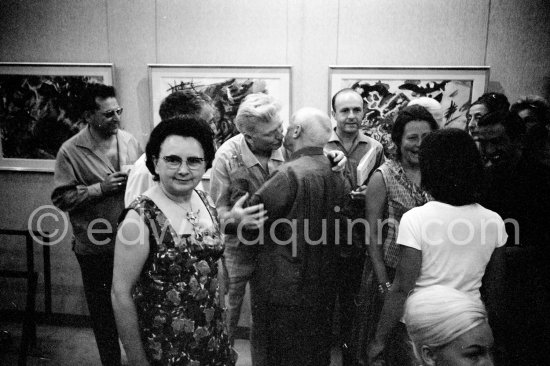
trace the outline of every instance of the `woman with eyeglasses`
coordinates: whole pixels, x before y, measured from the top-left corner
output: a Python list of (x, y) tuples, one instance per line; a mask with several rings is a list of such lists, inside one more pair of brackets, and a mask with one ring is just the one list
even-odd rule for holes
[(112, 293), (113, 307), (120, 337), (131, 365), (234, 365), (234, 356), (231, 349), (222, 317), (223, 311), (218, 290), (217, 261), (223, 254), (223, 246), (216, 211), (206, 193), (195, 189), (206, 170), (211, 167), (215, 152), (212, 131), (207, 124), (200, 120), (177, 117), (160, 122), (153, 130), (146, 148), (146, 165), (159, 184), (152, 187), (130, 205), (122, 215), (124, 219), (119, 226), (115, 248), (114, 270)]

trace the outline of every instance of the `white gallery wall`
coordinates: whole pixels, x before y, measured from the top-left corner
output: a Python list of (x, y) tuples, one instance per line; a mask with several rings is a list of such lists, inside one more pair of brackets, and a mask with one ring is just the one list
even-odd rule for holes
[[(542, 94), (543, 77), (550, 75), (550, 1), (543, 0), (215, 0), (2, 0), (0, 7), (0, 62), (70, 62), (113, 63), (115, 67), (114, 84), (118, 91), (120, 104), (124, 107), (123, 126), (144, 144), (151, 129), (147, 63), (168, 64), (292, 65), (292, 110), (304, 106), (312, 106), (328, 111), (328, 65), (429, 65), (440, 66), (487, 65), (491, 67), (490, 90), (503, 92), (514, 102), (521, 94)], [(48, 204), (54, 181), (51, 173), (0, 172), (0, 185), (3, 193), (0, 203), (0, 228), (24, 229), (30, 212), (39, 205)], [(68, 240), (52, 248), (54, 295), (54, 312), (77, 314), (86, 313), (78, 268)], [(20, 260), (13, 248), (0, 247), (0, 267), (8, 260)], [(9, 298), (23, 299), (24, 285), (20, 292), (12, 283), (0, 282), (0, 287), (10, 286)]]

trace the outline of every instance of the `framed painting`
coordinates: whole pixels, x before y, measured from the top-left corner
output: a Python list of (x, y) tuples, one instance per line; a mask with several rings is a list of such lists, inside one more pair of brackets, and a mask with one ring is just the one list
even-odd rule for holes
[(113, 64), (37, 63), (13, 63), (1, 62), (0, 67), (0, 170), (35, 171), (53, 172), (56, 154), (63, 143), (86, 125), (82, 120), (79, 99), (87, 83), (103, 83), (111, 86), (113, 78)]
[(219, 145), (238, 133), (234, 123), (234, 119), (241, 102), (248, 94), (262, 92), (272, 95), (282, 106), (282, 117), (286, 126), (290, 117), (291, 105), (291, 66), (202, 65), (171, 65), (149, 64), (151, 119), (155, 125), (161, 121), (158, 113), (161, 102), (170, 93), (188, 88), (192, 88), (203, 92), (211, 97), (216, 108), (216, 123), (218, 131), (216, 139)]
[(363, 96), (365, 113), (362, 124), (363, 131), (368, 135), (380, 141), (384, 145), (387, 155), (391, 155), (391, 129), (397, 113), (412, 100), (421, 97), (431, 97), (441, 104), (443, 115), (442, 126), (464, 128), (466, 123), (466, 114), (472, 102), (485, 92), (489, 79), (489, 66), (456, 67), (422, 66), (418, 67), (396, 66), (330, 66), (329, 73), (329, 112), (331, 108), (331, 100), (333, 95), (343, 88), (353, 88)]

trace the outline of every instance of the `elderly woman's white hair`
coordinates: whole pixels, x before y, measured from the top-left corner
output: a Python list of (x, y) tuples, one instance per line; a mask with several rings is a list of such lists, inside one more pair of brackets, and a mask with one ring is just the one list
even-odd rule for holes
[(255, 93), (247, 95), (240, 105), (235, 120), (235, 124), (240, 133), (253, 133), (256, 125), (260, 123), (268, 123), (276, 118), (280, 118), (279, 114), (282, 106), (271, 96), (263, 93)]
[(404, 319), (409, 336), (412, 340), (416, 356), (420, 359), (420, 354), (424, 345), (432, 349), (446, 345), (470, 330), (487, 321), (487, 312), (481, 300), (470, 296), (463, 292), (446, 286), (437, 285), (418, 290), (409, 296), (405, 304)]
[(436, 100), (432, 98), (428, 97), (420, 97), (410, 101), (407, 105), (409, 106), (414, 105), (420, 105), (427, 109), (434, 118), (438, 124), (440, 128), (444, 127), (443, 112), (441, 104)]

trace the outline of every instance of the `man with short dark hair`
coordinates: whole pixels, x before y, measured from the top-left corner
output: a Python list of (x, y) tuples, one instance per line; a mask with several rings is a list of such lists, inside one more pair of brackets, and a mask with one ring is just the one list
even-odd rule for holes
[(51, 196), (53, 203), (60, 209), (68, 212), (74, 233), (73, 248), (81, 268), (83, 284), (94, 333), (103, 365), (120, 365), (120, 349), (110, 296), (113, 268), (114, 244), (118, 217), (124, 208), (124, 191), (126, 184), (126, 174), (120, 170), (124, 165), (133, 164), (141, 152), (135, 137), (120, 129), (120, 116), (123, 110), (119, 105), (113, 87), (100, 84), (90, 84), (83, 94), (83, 116), (88, 126), (63, 144), (57, 154), (54, 177), (54, 189)]
[[(349, 192), (350, 198), (346, 204), (344, 210), (349, 220), (365, 219), (365, 198), (366, 182), (357, 182), (357, 167), (363, 157), (373, 149), (375, 162), (372, 166), (371, 172), (375, 170), (384, 162), (383, 147), (379, 142), (365, 135), (361, 130), (361, 126), (364, 114), (363, 99), (361, 95), (351, 88), (346, 88), (336, 93), (332, 99), (332, 115), (337, 124), (330, 137), (327, 148), (342, 151), (347, 158), (345, 173), (353, 190)], [(339, 274), (340, 283), (337, 287), (340, 318), (340, 339), (343, 355), (343, 366), (352, 365), (352, 356), (349, 350), (351, 338), (353, 319), (356, 307), (354, 301), (359, 290), (366, 250), (364, 228), (358, 224), (353, 227), (352, 238), (347, 237), (348, 230), (346, 225), (341, 226), (339, 269)]]
[(550, 170), (539, 161), (522, 151), (522, 139), (526, 129), (525, 124), (516, 114), (501, 111), (488, 114), (480, 119), (478, 125), (478, 140), (481, 153), (487, 167), (488, 189), (481, 203), (485, 207), (498, 213), (505, 220), (508, 236), (506, 270), (507, 301), (506, 314), (501, 314), (507, 321), (502, 324), (493, 324), (498, 345), (500, 340), (507, 346), (507, 354), (506, 358), (510, 365), (523, 364), (535, 365), (549, 364), (550, 360), (545, 348), (550, 342), (550, 323), (547, 312), (550, 307), (550, 275), (548, 264), (550, 260), (550, 232), (548, 228), (550, 221)]

